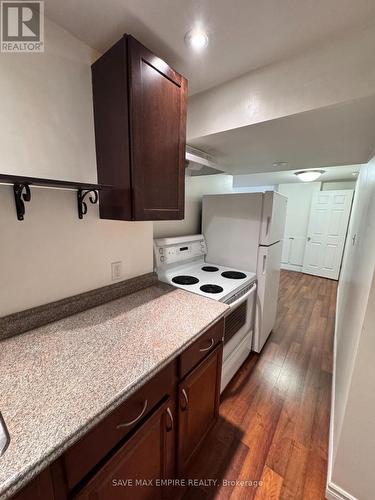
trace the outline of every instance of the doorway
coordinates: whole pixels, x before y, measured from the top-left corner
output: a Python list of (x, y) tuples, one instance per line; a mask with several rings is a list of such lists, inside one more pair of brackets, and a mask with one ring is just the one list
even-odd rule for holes
[(353, 196), (353, 190), (319, 191), (314, 194), (312, 200), (303, 263), (302, 271), (307, 274), (338, 280), (348, 226)]

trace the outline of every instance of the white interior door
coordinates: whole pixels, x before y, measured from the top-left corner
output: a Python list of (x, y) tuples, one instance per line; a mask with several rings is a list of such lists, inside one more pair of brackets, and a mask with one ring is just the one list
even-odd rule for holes
[(303, 266), (302, 272), (337, 280), (339, 275), (345, 241), (349, 219), (353, 195), (353, 190), (340, 190), (336, 191), (321, 191), (314, 194), (311, 207)]

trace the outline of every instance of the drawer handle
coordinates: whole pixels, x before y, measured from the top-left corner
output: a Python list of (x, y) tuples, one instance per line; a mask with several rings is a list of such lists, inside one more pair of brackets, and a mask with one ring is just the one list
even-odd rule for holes
[(205, 348), (201, 348), (200, 351), (200, 352), (204, 352), (209, 350), (213, 347), (214, 343), (214, 338), (211, 338), (211, 343), (209, 347)]
[(172, 413), (169, 407), (168, 406), (167, 410), (166, 410), (170, 420), (170, 426), (166, 426), (168, 427), (166, 429), (168, 433), (169, 432), (173, 429), (174, 423), (174, 421)]
[(184, 396), (185, 402), (185, 406), (181, 406), (181, 410), (184, 411), (187, 409), (189, 402), (187, 394), (185, 390), (186, 389), (182, 389), (182, 395)]
[(145, 400), (141, 413), (134, 419), (132, 421), (123, 423), (116, 426), (118, 427), (115, 428), (120, 429), (124, 427), (128, 427), (131, 426), (140, 420), (145, 413), (148, 405), (148, 400)]

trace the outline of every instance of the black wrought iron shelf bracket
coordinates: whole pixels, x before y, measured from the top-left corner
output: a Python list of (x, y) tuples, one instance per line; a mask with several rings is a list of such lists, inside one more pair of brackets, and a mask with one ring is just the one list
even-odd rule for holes
[(25, 202), (31, 202), (31, 193), (29, 185), (25, 183), (14, 183), (13, 187), (17, 217), (19, 221), (23, 221), (25, 213)]
[(15, 176), (4, 174), (0, 174), (0, 184), (6, 184), (13, 185), (13, 190), (18, 221), (23, 221), (26, 209), (25, 202), (31, 202), (31, 191), (30, 186), (57, 188), (73, 190), (77, 190), (77, 201), (78, 215), (79, 219), (83, 219), (84, 215), (88, 212), (87, 199), (93, 204), (97, 204), (99, 197), (99, 191), (106, 189), (113, 189), (113, 186), (100, 184), (90, 184), (67, 181), (29, 177)]
[(84, 201), (85, 197), (89, 195), (89, 197), (88, 198), (91, 204), (96, 204), (98, 201), (98, 191), (94, 189), (79, 189), (77, 192), (78, 211), (79, 219), (83, 219), (83, 217), (87, 212), (88, 208), (87, 207), (87, 203)]

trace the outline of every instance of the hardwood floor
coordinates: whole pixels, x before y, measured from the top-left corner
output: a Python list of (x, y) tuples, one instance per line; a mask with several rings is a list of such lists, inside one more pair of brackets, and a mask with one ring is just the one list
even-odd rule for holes
[[(325, 498), (332, 363), (333, 339), (337, 282), (331, 280), (288, 271), (282, 271), (280, 286), (278, 313), (276, 325), (261, 354), (252, 353), (223, 393), (219, 420), (208, 437), (203, 449), (194, 462), (188, 478), (212, 479), (217, 481), (216, 485), (190, 487), (183, 499), (253, 499), (257, 500), (290, 499), (316, 500)], [(257, 486), (250, 481), (262, 482)]]

